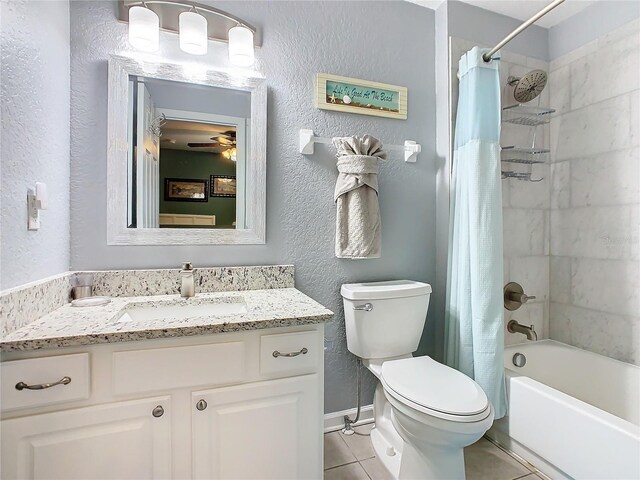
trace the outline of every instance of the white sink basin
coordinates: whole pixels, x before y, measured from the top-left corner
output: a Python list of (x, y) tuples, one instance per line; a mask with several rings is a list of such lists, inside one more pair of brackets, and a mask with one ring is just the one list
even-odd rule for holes
[(124, 322), (145, 321), (165, 319), (180, 319), (202, 317), (215, 317), (236, 314), (247, 313), (247, 307), (243, 300), (238, 297), (233, 297), (226, 300), (222, 299), (217, 299), (218, 301), (191, 303), (188, 301), (177, 303), (172, 302), (164, 304), (135, 305), (130, 307), (125, 310), (118, 320), (118, 322)]

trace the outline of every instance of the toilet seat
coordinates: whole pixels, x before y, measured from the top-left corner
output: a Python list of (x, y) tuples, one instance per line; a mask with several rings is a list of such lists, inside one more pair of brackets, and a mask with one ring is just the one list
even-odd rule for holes
[(485, 393), (477, 383), (459, 371), (439, 363), (427, 356), (388, 361), (383, 363), (380, 378), (385, 391), (403, 404), (428, 415), (446, 420), (457, 422), (478, 422), (488, 417), (491, 412), (490, 405)]

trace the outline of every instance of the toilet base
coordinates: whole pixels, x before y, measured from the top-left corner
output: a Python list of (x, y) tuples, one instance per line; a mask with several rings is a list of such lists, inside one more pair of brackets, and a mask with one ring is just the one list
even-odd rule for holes
[[(374, 397), (374, 412), (375, 426), (371, 431), (371, 442), (377, 457), (387, 470), (394, 480), (465, 480), (464, 453), (463, 448), (477, 441), (489, 427), (493, 420), (493, 412), (479, 425), (468, 425), (469, 431), (455, 433), (450, 430), (446, 431), (445, 441), (433, 441), (430, 435), (423, 437), (424, 429), (423, 424), (417, 425), (402, 412), (395, 409), (385, 394), (382, 384), (378, 381)], [(403, 424), (413, 425), (411, 431), (420, 432), (420, 438), (403, 428)], [(399, 423), (397, 415), (403, 417)]]
[(463, 450), (433, 451), (433, 458), (436, 462), (431, 461), (408, 443), (404, 442), (393, 426), (389, 417), (382, 416), (377, 421), (376, 425), (371, 431), (371, 442), (377, 457), (394, 480), (461, 480), (465, 478)]
[(384, 435), (378, 428), (371, 429), (371, 442), (377, 458), (381, 462), (392, 477), (397, 480), (399, 478), (400, 464), (402, 456), (402, 452), (394, 449), (395, 455), (389, 455), (389, 447), (393, 448)]
[[(405, 442), (398, 476), (398, 480), (465, 480), (464, 452), (462, 448), (450, 448), (442, 449), (429, 444), (428, 455), (425, 454), (408, 442)], [(403, 428), (395, 422), (394, 422), (398, 428)], [(408, 434), (405, 430), (402, 434)]]

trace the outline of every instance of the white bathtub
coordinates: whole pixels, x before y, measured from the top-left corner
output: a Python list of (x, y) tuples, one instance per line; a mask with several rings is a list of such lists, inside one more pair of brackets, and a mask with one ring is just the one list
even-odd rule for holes
[[(550, 340), (543, 340), (505, 347), (505, 359), (509, 412), (508, 416), (494, 423), (488, 435), (497, 442), (526, 460), (552, 479), (563, 478), (605, 480), (640, 479), (640, 367), (625, 363)], [(524, 354), (527, 363), (521, 368), (514, 366), (513, 358), (516, 353)]]

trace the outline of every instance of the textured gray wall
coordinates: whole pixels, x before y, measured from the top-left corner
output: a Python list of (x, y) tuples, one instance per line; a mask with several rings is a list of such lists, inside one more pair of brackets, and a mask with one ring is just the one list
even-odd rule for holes
[[(173, 267), (188, 259), (197, 265), (234, 265), (292, 263), (296, 265), (296, 284), (300, 289), (336, 312), (335, 321), (327, 326), (325, 411), (331, 412), (355, 406), (354, 358), (346, 349), (339, 285), (346, 282), (407, 278), (433, 283), (435, 274), (435, 131), (434, 12), (406, 2), (215, 2), (211, 4), (241, 17), (263, 29), (263, 47), (257, 51), (256, 71), (266, 77), (269, 87), (267, 178), (267, 245), (258, 246), (203, 246), (131, 247), (106, 245), (106, 189), (107, 55), (130, 53), (126, 38), (127, 26), (115, 21), (115, 2), (71, 2), (72, 94), (71, 178), (72, 268), (77, 269)], [(372, 134), (391, 144), (414, 138), (424, 147), (416, 164), (405, 164), (397, 153), (380, 168), (380, 194), (383, 228), (383, 258), (364, 261), (339, 260), (333, 256), (335, 209), (332, 197), (336, 176), (334, 151), (321, 145), (310, 159), (298, 153), (298, 129), (313, 128), (318, 135)], [(409, 118), (405, 121), (317, 110), (313, 105), (314, 78), (319, 71), (406, 86), (409, 90)], [(144, 57), (179, 62), (197, 62), (215, 68), (227, 68), (226, 45), (210, 43), (208, 55), (199, 58), (180, 53), (176, 34), (161, 33), (161, 53)], [(373, 381), (368, 375), (364, 401), (371, 403)], [(429, 352), (437, 340), (430, 334), (422, 346)], [(426, 333), (432, 332), (436, 321), (430, 317)]]
[(640, 0), (607, 0), (594, 3), (561, 23), (549, 29), (549, 60), (553, 60), (583, 45), (592, 41), (632, 20), (640, 17)]
[[(516, 28), (522, 24), (521, 20), (499, 14), (454, 0), (449, 0), (447, 4), (448, 8), (448, 35), (477, 42), (483, 45), (495, 45)], [(548, 30), (537, 25), (532, 25), (510, 42), (505, 48), (511, 52), (544, 60), (548, 60), (549, 51), (548, 46)]]
[[(1, 196), (0, 289), (8, 288), (69, 270), (69, 255), (69, 98), (70, 86), (69, 5), (67, 1), (1, 1), (0, 6), (1, 28), (1, 108), (2, 122), (0, 134)], [(46, 182), (49, 190), (49, 209), (41, 212), (41, 228), (37, 231), (26, 231), (27, 217), (26, 196), (28, 188), (34, 188), (37, 181)]]

